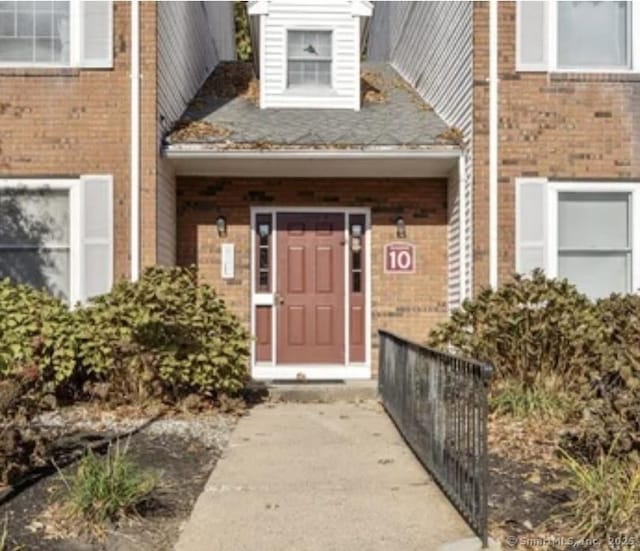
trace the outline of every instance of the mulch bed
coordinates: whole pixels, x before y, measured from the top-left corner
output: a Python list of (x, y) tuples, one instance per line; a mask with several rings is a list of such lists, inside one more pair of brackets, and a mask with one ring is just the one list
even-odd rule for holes
[[(235, 416), (212, 411), (199, 414), (186, 414), (160, 419), (128, 438), (129, 456), (140, 464), (159, 473), (160, 486), (153, 506), (139, 516), (126, 519), (115, 526), (108, 526), (99, 542), (88, 538), (76, 539), (68, 538), (51, 520), (50, 510), (55, 503), (59, 503), (64, 486), (58, 473), (47, 476), (24, 488), (21, 492), (0, 504), (0, 522), (6, 521), (9, 538), (8, 550), (17, 545), (20, 550), (48, 551), (149, 550), (160, 551), (173, 549), (183, 522), (187, 520), (198, 496), (221, 454), (236, 420)], [(63, 474), (71, 474), (76, 467), (76, 462), (62, 469)]]
[[(505, 549), (516, 548), (509, 542), (531, 540), (537, 537), (542, 538), (549, 535), (554, 529), (554, 516), (571, 498), (571, 493), (567, 488), (565, 471), (557, 454), (558, 440), (563, 428), (562, 424), (552, 420), (520, 421), (507, 417), (492, 416), (489, 426), (489, 465), (491, 494), (489, 500), (489, 532), (493, 538), (501, 541)], [(520, 543), (517, 549), (556, 549), (553, 547), (538, 546), (528, 547)]]

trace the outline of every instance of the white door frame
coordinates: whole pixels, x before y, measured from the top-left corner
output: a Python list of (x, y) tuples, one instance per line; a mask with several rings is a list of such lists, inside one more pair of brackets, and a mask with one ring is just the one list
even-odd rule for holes
[[(256, 335), (256, 306), (272, 306), (271, 362), (257, 362), (255, 338), (251, 344), (251, 374), (254, 379), (330, 379), (371, 379), (371, 298), (372, 294), (371, 253), (372, 247), (371, 224), (371, 208), (365, 207), (251, 207), (250, 268), (251, 288), (250, 313), (250, 328), (252, 337)], [(317, 213), (336, 213), (343, 214), (345, 218), (345, 245), (344, 249), (345, 261), (344, 269), (345, 287), (344, 292), (345, 364), (277, 364), (277, 313), (275, 299), (277, 280), (277, 213), (297, 213), (301, 212)], [(349, 299), (350, 292), (349, 231), (348, 216), (356, 214), (365, 216), (365, 348), (365, 363), (351, 363), (349, 357), (350, 338)], [(265, 214), (271, 214), (272, 241), (270, 262), (272, 287), (269, 293), (256, 293), (256, 216)]]

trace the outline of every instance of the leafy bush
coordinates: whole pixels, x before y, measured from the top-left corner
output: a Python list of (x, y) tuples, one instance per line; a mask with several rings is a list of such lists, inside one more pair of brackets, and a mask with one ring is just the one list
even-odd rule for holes
[(578, 418), (574, 420), (575, 427), (564, 436), (562, 446), (585, 461), (595, 462), (604, 452), (616, 457), (640, 456), (640, 361), (640, 295), (616, 295), (597, 301), (596, 307), (599, 318), (606, 335), (606, 346), (602, 347), (600, 358), (600, 369), (592, 371), (585, 399), (585, 405)]
[(68, 493), (64, 510), (73, 518), (77, 518), (97, 525), (116, 520), (124, 515), (138, 512), (138, 508), (149, 500), (151, 494), (157, 486), (157, 477), (149, 471), (143, 469), (129, 459), (126, 446), (121, 447), (118, 440), (109, 450), (105, 458), (100, 458), (90, 451), (79, 463), (76, 473), (68, 481), (63, 477)]
[(234, 9), (236, 48), (236, 52), (238, 60), (243, 61), (250, 61), (253, 56), (253, 51), (250, 32), (249, 21), (249, 17), (247, 13), (247, 2), (236, 0), (233, 7)]
[(123, 281), (115, 285), (111, 292), (93, 300), (88, 307), (78, 311), (79, 323), (79, 359), (88, 376), (93, 380), (108, 381), (114, 391), (141, 396), (160, 395), (175, 398), (194, 391), (202, 394), (225, 393), (232, 394), (241, 390), (246, 382), (249, 339), (247, 332), (210, 286), (198, 283), (195, 269), (154, 267), (147, 269), (138, 282)]
[(20, 375), (32, 380), (61, 384), (72, 376), (76, 363), (76, 331), (74, 318), (65, 303), (43, 291), (35, 289), (29, 286), (12, 284), (8, 278), (0, 281), (0, 355), (0, 377)]
[(574, 387), (586, 381), (586, 375), (597, 363), (594, 351), (602, 346), (602, 330), (591, 302), (572, 285), (565, 280), (547, 279), (541, 271), (535, 271), (531, 278), (516, 276), (497, 290), (485, 289), (475, 300), (465, 301), (461, 308), (453, 312), (449, 320), (443, 323), (430, 334), (429, 345), (441, 348), (453, 347), (458, 354), (491, 363), (494, 367), (496, 379), (514, 379), (530, 389), (542, 377), (552, 378)]
[(637, 529), (640, 524), (640, 463), (621, 461), (609, 454), (603, 454), (592, 464), (579, 461), (564, 452), (564, 464), (569, 474), (569, 483), (574, 495), (560, 516), (564, 519), (565, 529), (577, 538), (596, 538), (606, 542), (608, 538), (626, 537), (630, 538), (637, 537)]

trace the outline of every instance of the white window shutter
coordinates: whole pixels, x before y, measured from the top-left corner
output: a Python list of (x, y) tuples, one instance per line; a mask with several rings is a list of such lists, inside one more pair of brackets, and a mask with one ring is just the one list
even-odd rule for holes
[(517, 59), (517, 71), (548, 71), (548, 2), (544, 0), (518, 0), (517, 5), (517, 35), (516, 39)]
[(111, 0), (82, 0), (80, 4), (80, 41), (79, 50), (81, 66), (91, 68), (111, 68), (113, 64), (113, 4)]
[(548, 272), (547, 259), (547, 246), (548, 230), (546, 220), (547, 203), (546, 196), (546, 180), (534, 179), (528, 180), (524, 179), (516, 181), (516, 272), (526, 275), (536, 268), (540, 268)]
[(80, 258), (81, 273), (80, 282), (81, 290), (80, 294), (83, 300), (108, 292), (111, 288), (113, 283), (113, 180), (111, 175), (89, 175), (81, 177), (80, 188), (81, 217), (80, 230), (81, 247)]

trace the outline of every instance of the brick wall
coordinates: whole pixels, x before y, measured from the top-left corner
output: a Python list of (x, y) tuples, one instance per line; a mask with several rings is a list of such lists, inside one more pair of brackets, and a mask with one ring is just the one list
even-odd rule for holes
[(141, 139), (140, 154), (141, 158), (140, 181), (140, 199), (141, 263), (142, 267), (156, 264), (158, 259), (158, 225), (161, 221), (158, 215), (158, 170), (159, 154), (157, 84), (157, 10), (158, 6), (156, 2), (140, 2), (141, 23), (140, 28), (140, 65), (142, 76), (140, 87), (140, 125)]
[[(515, 71), (515, 25), (516, 7), (514, 2), (499, 2), (499, 212), (499, 281), (504, 281), (515, 269), (515, 178), (523, 176), (536, 176), (554, 179), (640, 181), (640, 77), (636, 75), (611, 75), (520, 73)], [(476, 290), (488, 284), (488, 114), (488, 2), (474, 3), (474, 134), (475, 179), (474, 194), (474, 253)]]
[[(129, 277), (130, 214), (130, 7), (128, 2), (114, 2), (114, 65), (112, 69), (0, 69), (0, 177), (39, 177), (43, 178), (76, 177), (82, 174), (99, 173), (112, 174), (114, 178), (114, 192), (115, 278)], [(141, 5), (141, 68), (143, 73), (141, 88), (142, 119), (141, 176), (143, 223), (143, 262), (155, 262), (156, 158), (158, 149), (156, 129), (156, 38), (156, 3), (144, 1)]]
[(473, 261), (473, 283), (474, 295), (489, 284), (489, 275), (488, 178), (489, 127), (488, 123), (489, 91), (488, 81), (489, 71), (489, 2), (474, 2), (473, 27), (473, 44), (474, 54), (473, 69), (474, 73), (473, 90), (473, 102), (474, 106), (473, 123), (473, 185), (472, 198), (473, 250), (472, 255)]
[[(250, 312), (250, 206), (372, 207), (372, 331), (384, 328), (423, 342), (430, 329), (447, 315), (447, 204), (445, 180), (379, 181), (245, 180), (221, 180), (202, 178), (179, 178), (177, 199), (178, 219), (178, 235), (177, 258), (180, 265), (198, 264), (202, 278), (214, 286), (247, 325)], [(396, 239), (395, 219), (401, 215), (406, 219), (408, 240), (416, 245), (417, 271), (412, 275), (384, 275), (383, 270), (383, 245)], [(220, 245), (223, 241), (236, 244), (236, 279), (224, 282), (220, 276)], [(218, 238), (215, 222), (219, 215), (225, 216), (228, 223), (228, 238)], [(373, 359), (377, 359), (374, 344)]]

